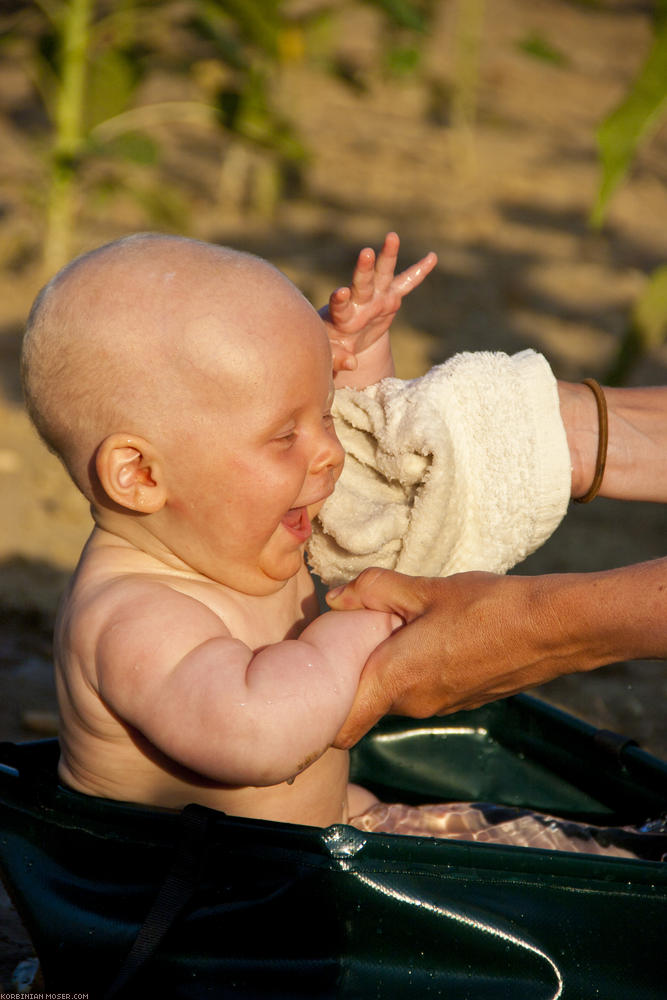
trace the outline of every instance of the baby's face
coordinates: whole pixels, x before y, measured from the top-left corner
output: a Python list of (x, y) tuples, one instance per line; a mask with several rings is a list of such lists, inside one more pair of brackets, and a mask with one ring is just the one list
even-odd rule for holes
[[(275, 592), (303, 566), (303, 550), (311, 532), (311, 520), (331, 493), (342, 468), (344, 453), (335, 433), (330, 412), (333, 396), (330, 348), (325, 329), (317, 313), (290, 288), (267, 311), (261, 326), (245, 330), (243, 347), (231, 365), (228, 356), (219, 367), (209, 362), (197, 393), (201, 408), (181, 453), (169, 501), (180, 526), (177, 554), (194, 569), (238, 592), (261, 595)], [(215, 328), (208, 331), (215, 338)]]

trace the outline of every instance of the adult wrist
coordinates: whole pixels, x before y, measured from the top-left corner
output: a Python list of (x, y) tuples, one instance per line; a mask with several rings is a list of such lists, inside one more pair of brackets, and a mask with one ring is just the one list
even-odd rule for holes
[(583, 496), (589, 490), (594, 478), (599, 438), (598, 411), (594, 395), (588, 387), (582, 384), (558, 381), (558, 393), (561, 416), (565, 429), (570, 456), (571, 474), (571, 496), (574, 498)]

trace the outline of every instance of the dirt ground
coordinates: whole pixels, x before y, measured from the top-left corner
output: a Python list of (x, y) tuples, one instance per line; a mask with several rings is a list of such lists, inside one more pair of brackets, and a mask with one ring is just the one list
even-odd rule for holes
[[(299, 65), (285, 70), (277, 95), (313, 154), (300, 184), (281, 201), (271, 221), (239, 211), (229, 157), (221, 167), (218, 149), (195, 129), (173, 128), (167, 141), (167, 170), (191, 178), (190, 234), (259, 252), (287, 272), (318, 306), (347, 275), (359, 246), (379, 243), (389, 227), (399, 231), (405, 264), (432, 248), (439, 254), (438, 270), (406, 304), (394, 335), (400, 375), (410, 378), (462, 348), (515, 351), (531, 345), (546, 354), (559, 378), (603, 377), (627, 323), (628, 312), (648, 273), (667, 259), (667, 131), (664, 126), (638, 158), (628, 183), (616, 194), (604, 232), (592, 233), (587, 223), (597, 179), (593, 130), (604, 114), (618, 102), (645, 55), (650, 38), (649, 6), (634, 2), (569, 3), (564, 0), (496, 0), (488, 5), (476, 127), (465, 134), (450, 127), (444, 95), (451, 66), (453, 3), (442, 2), (427, 48), (427, 72), (417, 81), (383, 80), (369, 69), (376, 21), (371, 10), (354, 11), (340, 44), (369, 87), (365, 95)], [(55, 459), (38, 443), (22, 408), (16, 367), (22, 323), (42, 279), (34, 253), (15, 250), (40, 242), (24, 193), (33, 148), (22, 129), (20, 109), (26, 107), (26, 83), (16, 67), (0, 63), (0, 209), (2, 216), (0, 291), (0, 739), (26, 739), (51, 731), (54, 704), (50, 662), (50, 633), (55, 603), (90, 526), (86, 508)], [(589, 507), (574, 507), (554, 537), (519, 572), (563, 571), (610, 567), (666, 554), (667, 506), (597, 501)], [(667, 757), (664, 711), (667, 681), (663, 663), (645, 662), (612, 666), (589, 676), (565, 678), (541, 690), (541, 695), (604, 727), (623, 732), (657, 754)], [(120, 199), (110, 207), (85, 209), (75, 250), (86, 249), (125, 232), (155, 227), (130, 201)], [(29, 948), (8, 910), (0, 910), (0, 985)], [(667, 348), (648, 356), (631, 375), (634, 385), (666, 382)], [(530, 58), (517, 43), (539, 35), (567, 57), (563, 64)], [(168, 92), (169, 80), (154, 83)]]

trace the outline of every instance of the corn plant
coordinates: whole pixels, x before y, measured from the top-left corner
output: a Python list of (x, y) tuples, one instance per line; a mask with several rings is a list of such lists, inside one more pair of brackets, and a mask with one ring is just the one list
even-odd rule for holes
[(603, 121), (596, 132), (601, 172), (600, 182), (591, 215), (592, 226), (599, 228), (604, 222), (612, 195), (626, 176), (633, 162), (638, 149), (655, 131), (667, 112), (667, 0), (660, 0), (654, 20), (654, 38), (650, 50), (635, 79), (621, 102)]
[[(288, 165), (303, 163), (306, 152), (293, 122), (277, 110), (271, 97), (282, 63), (306, 45), (308, 24), (340, 5), (326, 2), (308, 6), (303, 14), (292, 14), (283, 0), (37, 0), (15, 5), (14, 39), (34, 82), (50, 124), (46, 161), (44, 268), (51, 274), (70, 256), (80, 208), (87, 198), (124, 187), (124, 171), (130, 175), (126, 188), (151, 214), (163, 210), (168, 224), (187, 229), (187, 219), (175, 216), (179, 205), (177, 183), (156, 177), (161, 155), (158, 126), (179, 121), (197, 122), (220, 140), (227, 173), (244, 158), (264, 167), (261, 195), (257, 195), (268, 212), (276, 201), (281, 171)], [(414, 32), (424, 31), (423, 10), (432, 0), (365, 0), (378, 8), (387, 24)], [(155, 67), (183, 85), (183, 99), (147, 103), (141, 99), (141, 86)], [(207, 83), (200, 85), (197, 67), (214, 67)], [(144, 183), (136, 173), (143, 167), (153, 168)], [(26, 42), (33, 43), (26, 60)]]
[[(197, 121), (213, 131), (223, 130), (287, 157), (298, 158), (302, 152), (288, 123), (282, 121), (271, 108), (264, 65), (276, 59), (277, 39), (281, 24), (276, 0), (246, 0), (242, 2), (177, 4), (147, 0), (126, 0), (108, 7), (94, 0), (43, 0), (44, 25), (35, 52), (41, 92), (53, 127), (49, 154), (44, 267), (50, 274), (69, 257), (85, 166), (100, 158), (155, 165), (160, 154), (154, 126), (177, 121)], [(137, 102), (138, 87), (155, 61), (185, 83), (191, 71), (186, 56), (158, 46), (154, 25), (159, 21), (184, 33), (196, 50), (226, 66), (237, 85), (203, 100), (184, 99), (144, 104)], [(134, 183), (132, 193), (154, 209), (166, 195)], [(153, 32), (144, 30), (151, 20)]]
[(458, 0), (456, 16), (453, 93), (451, 110), (452, 124), (456, 130), (466, 132), (472, 129), (475, 121), (479, 83), (479, 67), (484, 23), (485, 5), (484, 0)]
[(73, 191), (78, 158), (81, 154), (85, 139), (84, 126), (84, 109), (92, 10), (92, 0), (73, 0), (53, 15), (60, 38), (59, 68), (53, 111), (54, 137), (50, 159), (49, 193), (44, 261), (49, 273), (57, 268), (66, 260), (69, 249), (69, 235), (72, 227)]
[(653, 272), (647, 280), (631, 311), (630, 320), (616, 357), (605, 377), (605, 382), (610, 385), (618, 385), (623, 383), (634, 366), (645, 355), (663, 344), (667, 336), (667, 265), (662, 265)]
[[(622, 101), (602, 122), (597, 133), (601, 177), (591, 216), (591, 223), (597, 229), (603, 225), (612, 196), (629, 172), (638, 150), (654, 133), (667, 114), (667, 0), (659, 0), (655, 13), (653, 41), (649, 52), (636, 77)], [(660, 346), (667, 337), (667, 265), (660, 267), (650, 275), (634, 306), (626, 332), (606, 379), (611, 385), (623, 382), (636, 362), (648, 352)]]

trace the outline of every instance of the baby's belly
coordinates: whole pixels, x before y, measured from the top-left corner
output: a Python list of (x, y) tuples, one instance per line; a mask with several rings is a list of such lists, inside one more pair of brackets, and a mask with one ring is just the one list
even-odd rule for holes
[(84, 767), (78, 761), (79, 754), (64, 746), (59, 771), (61, 781), (69, 787), (88, 795), (176, 810), (194, 802), (236, 816), (325, 827), (342, 821), (366, 808), (366, 797), (358, 786), (350, 786), (353, 806), (348, 806), (349, 754), (344, 751), (331, 749), (292, 781), (264, 787), (240, 787), (217, 784), (180, 766), (152, 750), (142, 749), (131, 743), (125, 746), (87, 748)]

